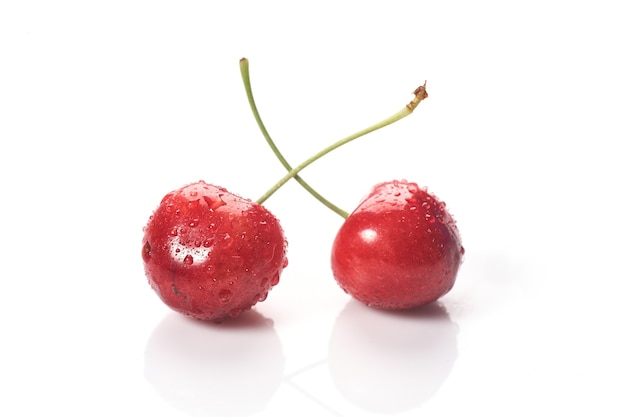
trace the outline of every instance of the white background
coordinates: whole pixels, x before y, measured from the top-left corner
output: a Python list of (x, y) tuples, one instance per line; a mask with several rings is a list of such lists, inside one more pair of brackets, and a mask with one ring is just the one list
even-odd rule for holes
[[(248, 416), (298, 416), (626, 415), (624, 222), (625, 48), (626, 31), (620, 2), (605, 1), (296, 2), (254, 1), (7, 1), (0, 4), (0, 247), (1, 271), (0, 415), (15, 416), (53, 415)], [(288, 238), (290, 264), (268, 299), (236, 321), (216, 326), (189, 321), (166, 308), (147, 285), (140, 256), (142, 228), (164, 194), (200, 178), (255, 200), (285, 173), (261, 137), (249, 110), (237, 65), (242, 56), (249, 58), (254, 92), (266, 126), (292, 165), (331, 143), (394, 113), (411, 99), (411, 91), (427, 79), (429, 96), (409, 118), (343, 147), (304, 171), (302, 176), (332, 201), (350, 211), (374, 183), (402, 177), (426, 186), (447, 203), (462, 233), (466, 256), (454, 289), (436, 304), (416, 313), (392, 314), (366, 309), (341, 291), (330, 274), (329, 249), (342, 220), (290, 182), (265, 204), (281, 221)]]

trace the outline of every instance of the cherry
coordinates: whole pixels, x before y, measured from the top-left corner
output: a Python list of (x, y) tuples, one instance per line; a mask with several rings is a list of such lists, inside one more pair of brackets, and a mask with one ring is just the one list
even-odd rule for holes
[(445, 204), (417, 184), (405, 181), (391, 181), (376, 185), (346, 220), (338, 231), (331, 250), (331, 265), (334, 276), (341, 288), (358, 300), (372, 307), (397, 310), (417, 307), (433, 302), (448, 292), (453, 287), (464, 251), (455, 221), (448, 212)]
[(150, 218), (144, 230), (142, 254), (146, 275), (151, 286), (165, 304), (174, 310), (193, 318), (218, 322), (230, 317), (237, 317), (241, 311), (249, 309), (258, 302), (266, 299), (269, 290), (279, 282), (281, 273), (287, 265), (285, 236), (278, 220), (264, 206), (231, 193), (224, 188), (200, 181), (185, 186), (166, 195)]
[[(278, 183), (278, 187), (291, 178), (295, 178), (309, 193), (345, 219), (334, 241), (331, 252), (331, 267), (336, 280), (341, 288), (358, 300), (369, 306), (387, 309), (409, 309), (431, 303), (450, 291), (455, 282), (464, 251), (456, 224), (443, 203), (425, 189), (406, 181), (395, 181), (378, 184), (350, 215), (325, 199), (298, 175), (301, 170), (329, 152), (353, 140), (393, 123), (411, 114), (420, 102), (428, 96), (424, 85), (414, 91), (415, 98), (402, 109), (388, 118), (335, 143), (293, 169), (276, 147), (261, 119), (252, 94), (247, 61), (241, 60), (241, 72), (251, 109), (261, 131), (274, 153), (289, 173)], [(271, 195), (276, 190), (271, 188), (261, 200)]]

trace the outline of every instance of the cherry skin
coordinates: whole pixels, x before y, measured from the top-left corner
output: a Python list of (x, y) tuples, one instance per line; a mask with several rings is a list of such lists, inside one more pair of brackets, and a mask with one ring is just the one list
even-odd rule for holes
[(367, 305), (376, 308), (396, 310), (414, 308), (433, 302), (448, 292), (453, 286), (463, 257), (464, 251), (455, 221), (447, 211), (445, 204), (416, 184), (405, 181), (393, 181), (378, 184), (345, 221), (336, 235), (331, 254), (331, 265), (336, 281), (347, 293)]
[(144, 230), (142, 253), (146, 275), (151, 286), (165, 304), (174, 310), (197, 319), (219, 322), (229, 317), (234, 317), (266, 298), (270, 289), (279, 282), (280, 276), (287, 264), (285, 236), (278, 220), (264, 207), (252, 201), (233, 194), (223, 188), (200, 181), (183, 187), (166, 195), (149, 220)]

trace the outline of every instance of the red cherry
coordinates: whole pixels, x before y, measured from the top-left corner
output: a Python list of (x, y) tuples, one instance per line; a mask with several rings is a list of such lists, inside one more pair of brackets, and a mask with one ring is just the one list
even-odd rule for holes
[(350, 295), (369, 306), (385, 309), (409, 309), (433, 302), (448, 292), (453, 287), (464, 252), (456, 223), (447, 210), (445, 204), (416, 184), (405, 181), (395, 181), (378, 184), (346, 220), (338, 232), (332, 248), (331, 263), (333, 273), (338, 284)]
[(286, 250), (287, 244), (279, 221), (264, 207), (252, 201), (233, 194), (223, 188), (200, 181), (181, 188), (166, 195), (149, 220), (144, 232), (142, 255), (146, 274), (150, 284), (164, 303), (174, 310), (193, 318), (218, 322), (235, 316), (266, 298), (269, 290), (278, 283), (282, 271), (287, 265)]

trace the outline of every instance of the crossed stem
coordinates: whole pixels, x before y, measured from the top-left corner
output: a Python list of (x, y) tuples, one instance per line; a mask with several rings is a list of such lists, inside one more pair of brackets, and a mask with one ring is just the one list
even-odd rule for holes
[(304, 188), (319, 201), (327, 207), (338, 214), (345, 219), (348, 217), (348, 213), (337, 206), (324, 197), (299, 176), (299, 172), (311, 164), (332, 151), (354, 140), (398, 121), (411, 114), (421, 101), (428, 97), (426, 90), (426, 82), (413, 92), (414, 98), (399, 111), (389, 117), (362, 130), (356, 132), (336, 142), (320, 151), (294, 168), (288, 162), (277, 147), (267, 131), (258, 111), (252, 92), (249, 71), (249, 61), (245, 58), (240, 59), (240, 69), (249, 104), (256, 121), (262, 133), (273, 152), (288, 172), (285, 176), (281, 179), (256, 201), (258, 204), (262, 204), (272, 195), (288, 181), (293, 178)]

